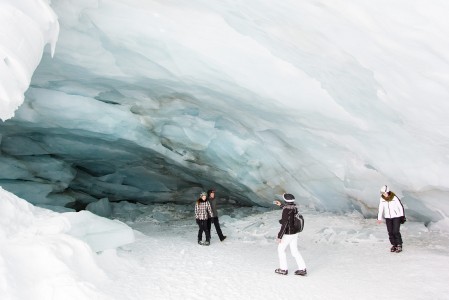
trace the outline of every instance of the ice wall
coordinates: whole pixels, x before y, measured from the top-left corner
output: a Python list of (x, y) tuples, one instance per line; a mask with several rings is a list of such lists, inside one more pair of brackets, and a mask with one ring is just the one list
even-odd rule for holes
[(14, 112), (22, 103), (24, 99), (24, 94), (30, 83), (32, 74), (40, 62), (45, 45), (50, 43), (52, 55), (54, 52), (59, 30), (59, 24), (56, 16), (52, 9), (48, 6), (47, 1), (40, 0), (36, 1), (23, 0), (7, 1), (0, 1), (0, 26), (1, 30), (0, 39), (0, 120), (5, 120), (14, 116)]
[(199, 191), (213, 185), (219, 189), (219, 195), (244, 204), (269, 205), (274, 195), (287, 191), (294, 193), (302, 203), (321, 209), (341, 211), (356, 208), (370, 216), (377, 207), (379, 186), (387, 183), (404, 199), (412, 217), (426, 221), (444, 218), (449, 212), (446, 200), (449, 188), (448, 99), (449, 24), (446, 17), (449, 7), (445, 1), (338, 1), (283, 1), (279, 3), (260, 1), (138, 1), (66, 1), (58, 0), (50, 3), (59, 18), (61, 30), (54, 58), (44, 55), (26, 95), (26, 101), (17, 112), (15, 118), (2, 124), (0, 184), (36, 204), (81, 207), (106, 197), (111, 201), (132, 200), (143, 202), (193, 201)]

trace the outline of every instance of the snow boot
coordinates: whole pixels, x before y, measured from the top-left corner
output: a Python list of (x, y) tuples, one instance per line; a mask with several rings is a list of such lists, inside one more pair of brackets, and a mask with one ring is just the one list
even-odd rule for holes
[(293, 274), (301, 276), (306, 276), (307, 274), (307, 270), (305, 269), (303, 270), (299, 270), (295, 271), (295, 273)]
[(402, 252), (402, 245), (398, 245), (396, 248), (395, 252), (398, 253)]
[(210, 244), (210, 242), (209, 241), (206, 241), (201, 245), (205, 246), (209, 246)]
[(198, 242), (199, 245), (203, 245), (203, 243), (200, 239)]
[(395, 245), (393, 245), (390, 250), (390, 252), (396, 252), (396, 250), (397, 246)]
[(224, 237), (220, 238), (220, 241), (224, 241), (227, 237), (228, 236), (222, 236)]
[(282, 275), (286, 275), (288, 274), (288, 270), (283, 270), (279, 268), (275, 270), (275, 273)]

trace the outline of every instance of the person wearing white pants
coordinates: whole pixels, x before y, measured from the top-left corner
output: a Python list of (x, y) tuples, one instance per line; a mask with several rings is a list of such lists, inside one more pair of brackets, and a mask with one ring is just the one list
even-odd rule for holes
[(296, 205), (294, 202), (295, 197), (291, 194), (283, 194), (283, 198), (287, 204), (283, 205), (278, 201), (274, 201), (274, 205), (275, 204), (283, 208), (282, 219), (280, 220), (281, 228), (279, 232), (277, 238), (278, 244), (278, 253), (280, 265), (280, 268), (276, 269), (275, 272), (282, 275), (288, 275), (288, 268), (286, 254), (286, 248), (290, 245), (290, 250), (293, 257), (295, 258), (298, 268), (294, 273), (295, 275), (306, 276), (307, 272), (305, 263), (300, 253), (297, 248), (297, 243), (299, 228), (295, 228), (293, 219), (295, 214), (298, 212)]
[(306, 266), (302, 256), (298, 250), (297, 247), (297, 243), (298, 233), (294, 234), (284, 234), (278, 246), (278, 253), (280, 264), (280, 269), (285, 270), (289, 269), (288, 268), (287, 264), (286, 249), (289, 245), (292, 256), (295, 258), (298, 268), (298, 270), (306, 270)]

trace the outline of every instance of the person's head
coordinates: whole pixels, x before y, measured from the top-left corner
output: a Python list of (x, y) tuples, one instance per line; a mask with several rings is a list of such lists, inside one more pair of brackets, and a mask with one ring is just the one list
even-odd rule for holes
[(201, 192), (200, 195), (200, 199), (204, 201), (207, 199), (207, 193), (205, 192)]
[(295, 199), (295, 198), (292, 194), (286, 193), (284, 193), (283, 196), (283, 200), (287, 203), (294, 203)]
[(213, 198), (211, 199), (215, 198), (215, 189), (209, 189), (207, 192), (207, 197), (209, 198)]
[(385, 196), (389, 196), (388, 195), (390, 191), (387, 185), (385, 185), (381, 187), (380, 191), (381, 195)]

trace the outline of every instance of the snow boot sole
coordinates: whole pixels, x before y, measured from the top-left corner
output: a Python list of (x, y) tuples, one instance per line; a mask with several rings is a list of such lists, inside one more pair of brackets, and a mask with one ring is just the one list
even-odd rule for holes
[(305, 269), (303, 270), (299, 270), (295, 271), (295, 273), (293, 274), (300, 276), (306, 276), (307, 274), (307, 270)]
[(275, 270), (275, 273), (282, 275), (286, 275), (288, 274), (288, 270), (283, 270), (278, 268), (278, 269)]

